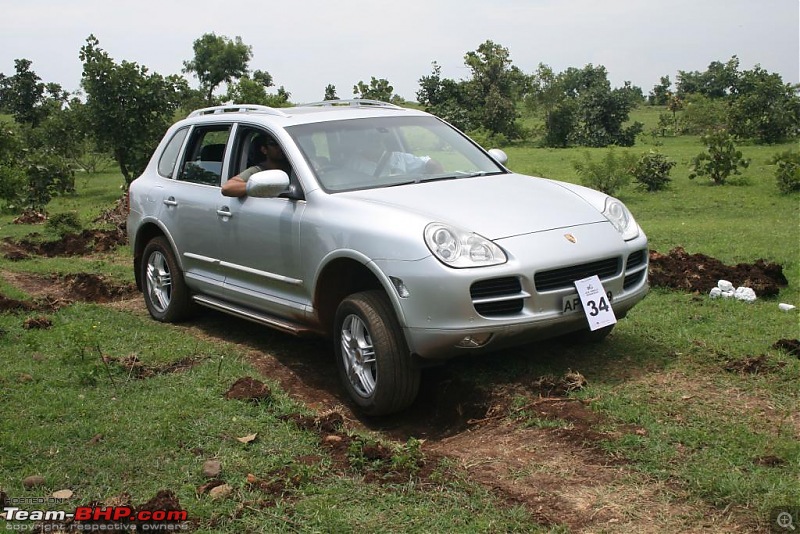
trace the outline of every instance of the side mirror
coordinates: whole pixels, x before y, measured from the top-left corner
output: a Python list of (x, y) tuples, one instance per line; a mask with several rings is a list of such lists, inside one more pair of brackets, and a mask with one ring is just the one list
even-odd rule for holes
[(499, 163), (502, 165), (506, 164), (508, 160), (507, 154), (501, 149), (494, 148), (489, 150), (488, 151), (489, 155)]
[(289, 187), (290, 179), (286, 172), (279, 170), (266, 170), (254, 174), (247, 180), (246, 191), (248, 196), (259, 198), (274, 198), (287, 191)]

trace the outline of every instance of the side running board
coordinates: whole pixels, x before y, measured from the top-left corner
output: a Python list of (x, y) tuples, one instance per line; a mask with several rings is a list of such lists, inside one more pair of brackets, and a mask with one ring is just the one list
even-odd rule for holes
[(211, 297), (204, 295), (196, 295), (192, 297), (194, 301), (203, 306), (213, 309), (282, 331), (300, 337), (319, 335), (321, 332), (300, 324), (285, 320), (246, 308), (240, 307), (230, 303)]

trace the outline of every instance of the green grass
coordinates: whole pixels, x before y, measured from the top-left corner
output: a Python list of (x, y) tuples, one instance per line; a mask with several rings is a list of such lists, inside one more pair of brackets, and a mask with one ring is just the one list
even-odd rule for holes
[[(259, 405), (225, 400), (222, 395), (237, 377), (258, 374), (247, 361), (247, 347), (199, 337), (183, 326), (164, 325), (125, 310), (90, 304), (75, 304), (54, 312), (0, 314), (0, 404), (5, 408), (0, 433), (0, 489), (12, 497), (43, 496), (67, 487), (76, 492), (71, 506), (130, 492), (133, 503), (143, 503), (164, 487), (174, 491), (200, 532), (389, 531), (513, 532), (540, 529), (523, 508), (505, 505), (488, 491), (467, 480), (455, 466), (443, 461), (433, 479), (396, 484), (368, 483), (358, 470), (337, 468), (316, 434), (295, 427), (280, 416), (308, 411), (264, 376), (273, 391), (273, 401)], [(800, 304), (800, 197), (779, 195), (768, 159), (791, 146), (739, 146), (753, 162), (737, 185), (715, 186), (688, 179), (690, 159), (703, 149), (697, 137), (665, 138), (656, 147), (648, 136), (629, 151), (636, 154), (655, 148), (677, 162), (669, 190), (650, 194), (629, 185), (617, 195), (628, 205), (649, 238), (651, 248), (664, 252), (677, 246), (733, 264), (761, 259), (782, 264), (790, 285), (775, 299), (760, 299), (752, 305), (657, 288), (619, 324), (607, 342), (584, 348), (552, 342), (453, 363), (450, 371), (488, 391), (521, 378), (561, 374), (570, 369), (583, 373), (590, 385), (576, 395), (605, 417), (604, 427), (642, 429), (598, 444), (615, 457), (625, 459), (633, 470), (674, 485), (722, 510), (730, 507), (765, 516), (774, 505), (800, 504), (800, 450), (797, 412), (800, 405), (800, 360), (771, 348), (779, 338), (800, 338), (798, 314), (778, 311), (777, 302)], [(38, 258), (14, 262), (0, 258), (0, 270), (40, 274), (89, 272), (106, 274), (120, 282), (131, 282), (130, 251), (124, 246), (114, 252), (74, 258)], [(78, 195), (54, 199), (48, 212), (76, 211), (86, 226), (120, 196), (121, 176), (110, 173), (77, 177)], [(517, 171), (577, 183), (573, 164), (586, 149), (550, 149), (508, 146), (509, 166)], [(202, 463), (211, 457), (223, 461), (223, 479), (234, 488), (231, 498), (218, 501), (197, 494)], [(184, 371), (136, 379), (114, 361), (133, 355), (153, 368), (188, 359), (196, 364)], [(277, 499), (247, 485), (246, 475), (269, 476), (286, 472), (298, 475), (299, 482)], [(521, 427), (562, 430), (570, 423), (521, 412), (508, 420)], [(726, 370), (731, 362), (765, 354), (770, 367), (757, 375)], [(12, 215), (0, 214), (0, 238), (21, 238), (45, 227), (11, 224)], [(24, 329), (25, 318), (45, 314), (54, 325), (48, 330)], [(45, 476), (46, 487), (25, 491), (21, 479), (34, 474)], [(4, 281), (0, 294), (21, 299), (25, 293)], [(257, 432), (257, 440), (245, 446), (234, 438)], [(656, 110), (645, 109), (643, 122), (657, 120)], [(302, 457), (317, 458), (309, 464), (297, 460)]]

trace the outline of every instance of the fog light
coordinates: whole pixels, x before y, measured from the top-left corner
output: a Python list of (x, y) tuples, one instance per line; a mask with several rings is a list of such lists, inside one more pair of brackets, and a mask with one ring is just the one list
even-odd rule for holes
[(457, 345), (457, 347), (464, 348), (478, 348), (483, 346), (487, 344), (491, 338), (493, 334), (491, 333), (485, 333), (481, 334), (473, 334), (465, 336)]
[(407, 298), (410, 296), (410, 292), (401, 279), (394, 277), (390, 277), (390, 281), (391, 280), (400, 298)]

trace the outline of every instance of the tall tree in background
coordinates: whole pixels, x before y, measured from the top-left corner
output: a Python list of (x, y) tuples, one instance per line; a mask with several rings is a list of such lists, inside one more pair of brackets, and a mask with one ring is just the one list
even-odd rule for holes
[(730, 107), (728, 117), (731, 132), (739, 138), (749, 138), (765, 143), (779, 143), (795, 137), (800, 133), (800, 97), (798, 93), (799, 86), (784, 83), (780, 75), (776, 73), (770, 73), (756, 65), (754, 69), (742, 72), (737, 81), (735, 92), (730, 98)]
[(328, 84), (325, 88), (323, 100), (327, 101), (328, 100), (337, 100), (339, 99), (336, 93), (336, 87), (332, 84)]
[(91, 34), (81, 49), (79, 57), (83, 63), (83, 72), (81, 84), (86, 94), (85, 114), (100, 148), (112, 152), (127, 185), (143, 171), (152, 153), (166, 130), (173, 121), (183, 93), (187, 88), (186, 79), (176, 75), (164, 77), (156, 73), (149, 74), (146, 67), (127, 61), (117, 64), (99, 45), (99, 41)]
[(488, 39), (474, 51), (468, 52), (464, 58), (465, 65), (470, 69), (472, 76), (465, 84), (465, 91), (470, 102), (475, 122), (481, 127), (496, 135), (501, 134), (510, 139), (519, 137), (519, 131), (516, 124), (517, 115), (516, 104), (526, 93), (529, 85), (528, 78), (517, 67), (512, 65), (508, 49)]
[(274, 86), (272, 77), (267, 71), (256, 70), (252, 75), (252, 77), (246, 74), (239, 78), (237, 82), (229, 84), (226, 99), (234, 103), (243, 104), (255, 104), (273, 107), (285, 107), (290, 105), (289, 100), (290, 94), (282, 86), (277, 90), (277, 94), (272, 94), (267, 92), (267, 88)]
[(194, 73), (206, 95), (207, 105), (213, 105), (213, 91), (224, 82), (228, 84), (248, 74), (248, 64), (252, 57), (252, 48), (242, 42), (242, 38), (237, 36), (233, 41), (224, 36), (217, 36), (213, 33), (208, 33), (193, 42), (194, 60), (184, 61), (184, 73)]
[(642, 126), (639, 122), (625, 127), (630, 112), (642, 98), (641, 89), (626, 82), (622, 88), (611, 88), (605, 67), (588, 64), (583, 69), (569, 68), (556, 76), (552, 76), (552, 70), (541, 64), (533, 83), (530, 99), (545, 111), (545, 142), (546, 146), (563, 147), (573, 144), (582, 146), (599, 147), (611, 145), (630, 146), (634, 143), (636, 134), (641, 131)]
[(390, 102), (397, 97), (393, 93), (394, 89), (387, 79), (376, 79), (373, 75), (368, 85), (363, 81), (359, 81), (353, 88), (353, 93), (357, 98), (364, 99), (371, 99), (386, 102)]
[(70, 96), (63, 90), (59, 84), (51, 83), (45, 84), (31, 68), (32, 62), (26, 59), (16, 59), (15, 64), (16, 75), (8, 77), (3, 76), (0, 82), (0, 102), (2, 102), (2, 108), (12, 114), (16, 122), (34, 127), (38, 126), (50, 112), (60, 109)]

